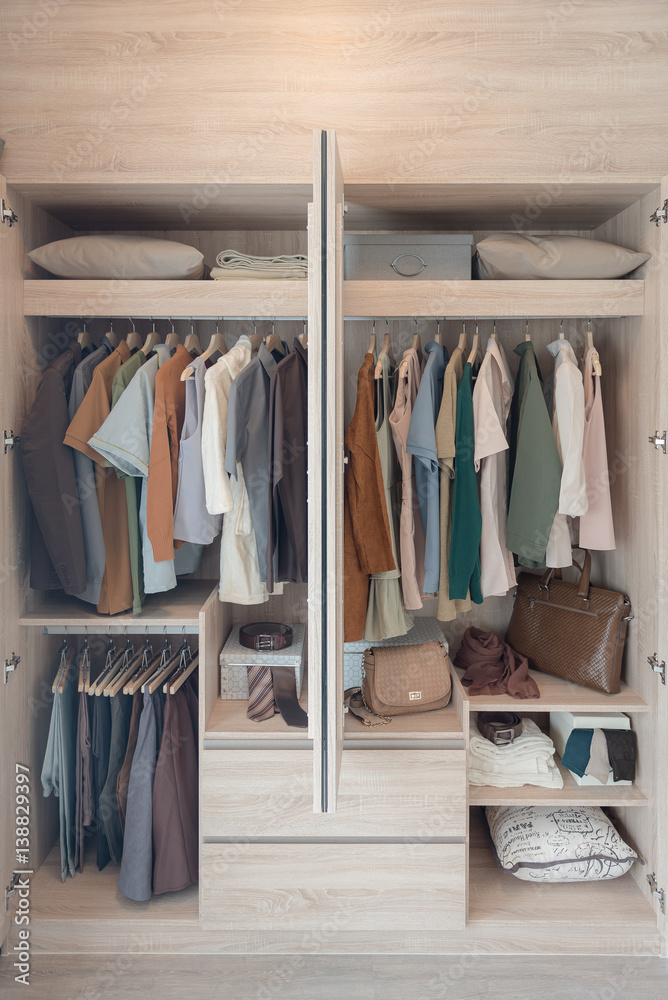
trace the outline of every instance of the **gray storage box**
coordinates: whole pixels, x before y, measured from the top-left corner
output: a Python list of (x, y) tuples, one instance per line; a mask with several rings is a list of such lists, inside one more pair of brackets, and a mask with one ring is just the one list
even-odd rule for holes
[(471, 280), (472, 270), (473, 235), (469, 235), (431, 234), (351, 234), (344, 236), (344, 279), (359, 280)]
[(297, 697), (301, 696), (306, 663), (305, 652), (306, 625), (302, 624), (290, 624), (293, 631), (293, 643), (288, 647), (279, 651), (261, 651), (251, 650), (241, 645), (238, 638), (239, 625), (234, 625), (220, 654), (221, 684), (220, 696), (222, 700), (249, 700), (247, 665), (255, 664), (266, 665), (293, 666), (295, 670)]

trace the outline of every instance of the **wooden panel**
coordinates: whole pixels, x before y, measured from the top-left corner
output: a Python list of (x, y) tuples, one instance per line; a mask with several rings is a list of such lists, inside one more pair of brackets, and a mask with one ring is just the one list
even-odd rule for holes
[(554, 757), (565, 784), (562, 789), (544, 788), (532, 785), (526, 785), (515, 788), (501, 788), (469, 785), (469, 805), (525, 805), (529, 804), (565, 806), (572, 805), (596, 805), (602, 807), (648, 806), (647, 796), (635, 785), (629, 786), (604, 785), (596, 786), (579, 786), (570, 771), (562, 765), (558, 757)]
[(202, 917), (205, 928), (270, 930), (277, 928), (330, 934), (337, 931), (440, 930), (462, 927), (464, 920), (464, 845), (450, 844), (268, 844), (204, 844), (201, 876), (203, 884)]
[(464, 735), (455, 704), (451, 702), (446, 708), (436, 711), (395, 716), (389, 724), (370, 727), (365, 726), (349, 712), (344, 716), (344, 740), (361, 740), (371, 742), (381, 740), (401, 741), (412, 740), (451, 740), (464, 741)]
[(307, 281), (286, 279), (211, 281), (154, 281), (118, 279), (110, 281), (66, 279), (26, 281), (24, 295), (24, 315), (107, 317), (111, 314), (118, 316), (194, 316), (198, 317), (305, 316), (307, 312)]
[(343, 305), (346, 316), (411, 316), (526, 317), (570, 317), (642, 315), (644, 308), (644, 290), (642, 281), (617, 279), (612, 281), (591, 281), (585, 280), (563, 281), (345, 281), (343, 288)]
[(351, 836), (464, 837), (466, 833), (466, 763), (464, 750), (347, 750), (343, 751), (336, 813), (312, 815), (312, 766), (309, 754), (301, 750), (262, 751), (234, 750), (206, 750), (202, 757), (202, 803), (201, 824), (203, 837), (316, 837)]
[(2, 16), (7, 41), (2, 93), (5, 172), (12, 178), (83, 180), (108, 175), (212, 182), (212, 186), (244, 179), (310, 181), (310, 131), (314, 126), (337, 127), (348, 181), (499, 177), (567, 179), (604, 173), (659, 174), (665, 167), (665, 12), (662, 0), (599, 0), (563, 7), (551, 0), (513, 0), (502, 6), (485, 0), (464, 3), (365, 0), (335, 4), (321, 0), (306, 5), (193, 1), (185, 5), (129, 0), (118, 18), (118, 3), (77, 1), (44, 9), (11, 3)]
[[(205, 736), (205, 740), (256, 740), (261, 742), (269, 740), (309, 741), (309, 731), (305, 729), (288, 728), (279, 713), (259, 724), (247, 719), (248, 700), (226, 700), (218, 699), (208, 719)], [(308, 684), (304, 683), (299, 703), (305, 711), (309, 703)], [(218, 665), (218, 677), (221, 669)]]

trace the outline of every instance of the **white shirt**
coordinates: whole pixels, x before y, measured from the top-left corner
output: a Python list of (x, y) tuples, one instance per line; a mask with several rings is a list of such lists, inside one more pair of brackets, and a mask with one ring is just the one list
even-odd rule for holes
[(482, 523), (480, 550), (481, 574), (481, 588), (483, 597), (505, 594), (517, 582), (512, 557), (505, 544), (507, 511), (508, 442), (506, 435), (506, 427), (513, 394), (514, 382), (509, 370), (503, 349), (497, 341), (490, 337), (473, 391), (474, 437), (474, 465), (479, 474), (479, 486)]
[(566, 567), (572, 564), (571, 538), (567, 516), (576, 517), (583, 515), (588, 509), (585, 469), (582, 455), (585, 420), (583, 380), (572, 347), (566, 339), (558, 339), (547, 346), (548, 351), (555, 357), (553, 427), (558, 451), (563, 465), (558, 510), (552, 526), (546, 552), (546, 566), (551, 567)]

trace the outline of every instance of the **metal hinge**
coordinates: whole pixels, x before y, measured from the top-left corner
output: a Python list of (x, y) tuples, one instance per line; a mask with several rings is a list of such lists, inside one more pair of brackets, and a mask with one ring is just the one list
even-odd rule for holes
[(647, 657), (647, 661), (654, 672), (660, 674), (662, 683), (666, 685), (666, 665), (665, 661), (659, 662), (657, 654), (655, 652), (653, 655)]
[(664, 431), (662, 438), (659, 435), (658, 429), (653, 436), (648, 437), (649, 443), (653, 444), (656, 450), (662, 450), (665, 455), (667, 451), (667, 444), (668, 432)]
[(660, 903), (661, 912), (665, 914), (666, 910), (665, 905), (665, 893), (663, 888), (658, 887), (655, 873), (651, 873), (646, 876), (648, 882), (650, 886), (652, 896), (658, 899)]
[(5, 223), (11, 228), (14, 223), (19, 221), (18, 217), (14, 211), (8, 206), (3, 197), (0, 201), (0, 222)]
[(3, 429), (3, 437), (4, 455), (10, 450), (13, 450), (16, 444), (20, 441), (20, 437), (14, 434), (13, 430), (10, 429), (9, 434)]
[(4, 660), (4, 683), (8, 683), (8, 674), (16, 670), (21, 660), (20, 656), (18, 656), (12, 651), (10, 658)]
[(11, 897), (15, 893), (20, 876), (20, 872), (13, 872), (11, 881), (5, 889), (5, 912), (7, 912), (9, 905), (9, 901)]
[(654, 213), (650, 217), (650, 221), (654, 221), (657, 227), (662, 223), (668, 222), (668, 199), (666, 199), (663, 204), (663, 208), (657, 208)]

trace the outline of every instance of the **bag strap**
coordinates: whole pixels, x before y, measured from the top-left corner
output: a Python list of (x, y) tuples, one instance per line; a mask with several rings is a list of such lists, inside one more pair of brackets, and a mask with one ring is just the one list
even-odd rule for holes
[[(344, 707), (364, 725), (368, 727), (375, 727), (387, 725), (392, 721), (390, 717), (381, 716), (371, 710), (364, 699), (362, 688), (358, 687), (354, 687), (344, 690)], [(372, 721), (363, 713), (365, 709), (373, 717), (382, 721)]]
[[(591, 564), (591, 556), (589, 550), (584, 549), (585, 556), (582, 566), (574, 559), (572, 559), (572, 564), (578, 567), (581, 571), (577, 586), (577, 594), (580, 599), (584, 600), (588, 600), (590, 586)], [(540, 589), (547, 589), (549, 598), (549, 584), (553, 577), (561, 579), (562, 575), (561, 570), (557, 568), (548, 568), (540, 580)]]

